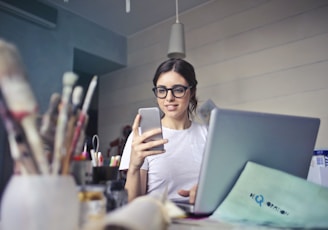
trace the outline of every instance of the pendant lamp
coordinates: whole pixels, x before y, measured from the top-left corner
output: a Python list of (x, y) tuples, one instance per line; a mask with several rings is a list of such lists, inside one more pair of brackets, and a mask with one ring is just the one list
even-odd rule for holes
[(167, 57), (172, 58), (184, 58), (186, 57), (185, 50), (185, 43), (184, 30), (184, 26), (183, 24), (179, 22), (178, 7), (178, 0), (176, 0), (176, 23), (172, 25), (171, 30), (168, 52)]

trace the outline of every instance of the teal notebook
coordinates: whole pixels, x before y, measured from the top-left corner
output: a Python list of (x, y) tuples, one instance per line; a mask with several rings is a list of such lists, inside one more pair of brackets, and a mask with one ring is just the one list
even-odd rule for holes
[(273, 227), (296, 228), (328, 228), (328, 188), (313, 183), (301, 178), (277, 170), (262, 166), (252, 162), (248, 162), (231, 191), (226, 198), (209, 219), (217, 220), (227, 222), (236, 222), (244, 224), (264, 225)]

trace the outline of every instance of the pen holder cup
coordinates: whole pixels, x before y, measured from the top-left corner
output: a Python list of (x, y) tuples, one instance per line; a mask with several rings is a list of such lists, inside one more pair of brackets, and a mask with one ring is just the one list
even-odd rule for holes
[(29, 229), (33, 230), (56, 229), (78, 229), (79, 223), (79, 206), (77, 186), (72, 176), (43, 175), (27, 176), (13, 175), (8, 183), (3, 195), (1, 207), (1, 218), (2, 230)]
[(102, 166), (96, 166), (98, 167), (93, 167), (93, 174), (92, 172), (93, 182), (95, 184), (106, 184), (107, 181), (112, 180), (117, 180), (118, 178), (118, 173), (119, 167), (115, 166), (116, 167)]
[(79, 161), (73, 161), (71, 164), (71, 173), (73, 176), (77, 185), (81, 185), (92, 184), (92, 180), (93, 180), (92, 176), (93, 170), (92, 162), (88, 160), (83, 160)]

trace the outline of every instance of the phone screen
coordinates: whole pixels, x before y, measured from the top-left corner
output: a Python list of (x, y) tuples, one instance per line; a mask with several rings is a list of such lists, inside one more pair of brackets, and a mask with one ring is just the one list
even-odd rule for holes
[[(160, 112), (158, 108), (156, 107), (152, 107), (148, 108), (140, 108), (138, 112), (141, 115), (140, 128), (141, 133), (143, 133), (150, 130), (159, 128), (163, 127), (161, 125)], [(163, 137), (162, 133), (161, 133), (154, 136), (153, 136), (146, 141), (149, 141), (163, 139)], [(153, 148), (151, 149), (156, 150), (163, 150), (165, 146), (161, 145)]]

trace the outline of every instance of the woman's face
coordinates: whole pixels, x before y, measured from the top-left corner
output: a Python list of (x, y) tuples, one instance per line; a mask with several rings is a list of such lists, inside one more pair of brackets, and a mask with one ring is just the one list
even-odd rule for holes
[[(178, 98), (174, 97), (171, 90), (167, 91), (167, 96), (163, 99), (157, 98), (158, 105), (165, 115), (166, 118), (179, 119), (184, 119), (188, 117), (188, 108), (191, 95), (190, 94), (190, 89), (187, 89), (184, 96), (182, 98)], [(156, 86), (156, 87), (160, 87), (159, 86), (167, 88), (171, 88), (177, 85), (188, 86), (189, 86), (187, 82), (179, 73), (172, 71), (164, 73), (162, 73), (159, 77)]]

